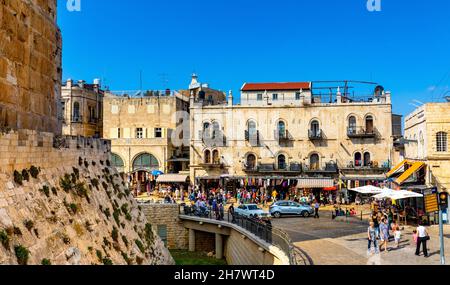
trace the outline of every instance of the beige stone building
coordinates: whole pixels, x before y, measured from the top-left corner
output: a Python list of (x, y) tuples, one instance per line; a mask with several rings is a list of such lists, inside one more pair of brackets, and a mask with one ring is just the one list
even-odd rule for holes
[(101, 88), (100, 80), (95, 79), (93, 84), (87, 84), (85, 81), (81, 80), (76, 83), (71, 79), (68, 79), (66, 83), (62, 85), (62, 91), (61, 106), (63, 118), (62, 123), (62, 129), (63, 135), (73, 136), (94, 137), (101, 137), (103, 132), (103, 120), (102, 116), (104, 91)]
[(392, 117), (391, 92), (385, 92), (381, 86), (363, 100), (355, 100), (347, 90), (341, 91), (340, 85), (335, 88), (333, 94), (324, 96), (313, 91), (313, 83), (308, 82), (290, 83), (244, 84), (241, 97), (243, 105), (233, 105), (231, 92), (227, 104), (215, 106), (204, 106), (191, 97), (191, 154), (190, 176), (200, 185), (223, 185), (237, 183), (248, 185), (258, 185), (270, 183), (274, 185), (286, 185), (298, 183), (298, 187), (319, 189), (336, 187), (340, 179), (349, 187), (370, 183), (382, 182), (386, 178), (384, 174), (399, 157), (393, 146), (393, 139), (401, 135), (397, 126), (399, 117)]
[(428, 185), (438, 186), (441, 191), (449, 191), (450, 187), (450, 147), (449, 143), (450, 127), (450, 102), (444, 103), (430, 103), (423, 105), (405, 118), (405, 150), (405, 160), (402, 165), (406, 163), (409, 169), (403, 177), (400, 177), (399, 184), (405, 184), (422, 180)]
[(176, 128), (178, 116), (177, 110), (188, 110), (188, 99), (175, 91), (166, 90), (161, 92), (151, 91), (142, 96), (120, 96), (108, 93), (104, 97), (104, 129), (103, 136), (112, 141), (112, 162), (122, 173), (131, 174), (140, 181), (147, 180), (153, 171), (160, 171), (164, 173), (177, 173), (188, 168), (189, 159), (185, 146), (179, 145), (173, 146), (171, 137)]

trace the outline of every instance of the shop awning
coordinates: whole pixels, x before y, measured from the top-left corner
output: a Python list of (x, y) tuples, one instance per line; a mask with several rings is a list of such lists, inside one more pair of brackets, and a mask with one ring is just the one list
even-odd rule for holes
[(409, 161), (405, 160), (398, 165), (390, 170), (387, 174), (387, 178), (389, 178), (396, 174), (398, 174), (404, 172), (405, 166), (408, 162)]
[(165, 175), (161, 175), (157, 178), (157, 182), (160, 183), (186, 183), (189, 177), (187, 175), (173, 174), (167, 174)]
[(360, 175), (346, 175), (340, 178), (343, 181), (384, 181), (386, 180), (386, 176), (384, 175), (372, 175), (368, 176)]
[(415, 173), (422, 169), (425, 165), (425, 163), (423, 162), (414, 162), (411, 167), (407, 170), (399, 177), (394, 182), (400, 185), (402, 184), (408, 179)]
[(335, 186), (334, 179), (324, 178), (304, 178), (298, 180), (297, 188), (330, 188)]

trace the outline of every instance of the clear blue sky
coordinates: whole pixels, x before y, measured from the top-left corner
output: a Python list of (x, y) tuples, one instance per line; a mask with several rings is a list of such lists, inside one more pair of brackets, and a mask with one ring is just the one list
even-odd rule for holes
[(450, 0), (382, 0), (382, 11), (369, 13), (366, 7), (366, 0), (157, 0), (81, 0), (81, 12), (69, 12), (66, 8), (66, 0), (58, 0), (58, 20), (63, 36), (63, 78), (84, 79), (91, 82), (93, 78), (103, 78), (105, 84), (112, 90), (139, 90), (139, 72), (143, 70), (143, 89), (162, 89), (166, 87), (164, 77), (169, 81), (167, 86), (173, 89), (187, 88), (192, 71), (198, 73), (201, 80), (220, 90), (233, 90), (236, 95), (244, 82), (335, 80), (347, 79), (354, 80), (376, 81), (393, 92), (394, 112), (404, 115), (416, 108), (410, 104), (414, 99), (424, 102), (435, 101), (450, 89)]

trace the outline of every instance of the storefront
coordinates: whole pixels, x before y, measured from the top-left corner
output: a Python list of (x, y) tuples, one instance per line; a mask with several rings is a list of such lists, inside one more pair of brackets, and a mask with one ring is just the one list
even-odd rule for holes
[(297, 196), (304, 197), (309, 197), (314, 194), (315, 199), (320, 199), (321, 196), (323, 198), (320, 200), (328, 200), (331, 193), (332, 199), (336, 199), (337, 192), (338, 188), (336, 186), (335, 180), (331, 178), (301, 178), (297, 180), (297, 185), (296, 187), (298, 191)]

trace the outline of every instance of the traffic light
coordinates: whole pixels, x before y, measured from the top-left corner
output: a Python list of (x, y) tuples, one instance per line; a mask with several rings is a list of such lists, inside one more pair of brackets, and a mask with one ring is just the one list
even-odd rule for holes
[(439, 194), (439, 204), (441, 207), (442, 208), (447, 208), (448, 206), (448, 193), (444, 192), (443, 192)]

